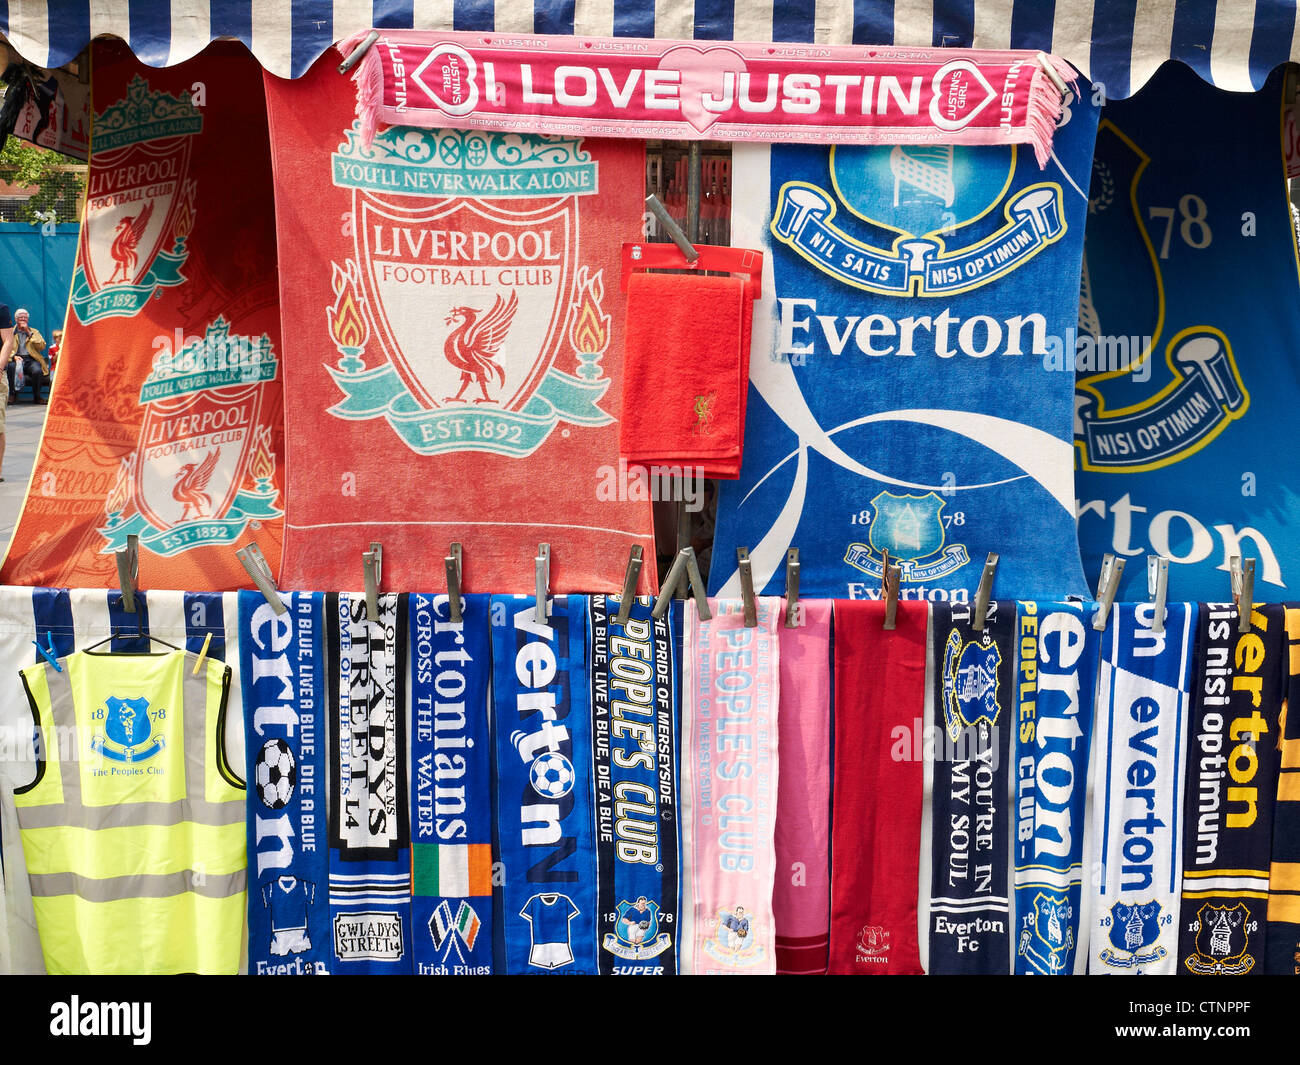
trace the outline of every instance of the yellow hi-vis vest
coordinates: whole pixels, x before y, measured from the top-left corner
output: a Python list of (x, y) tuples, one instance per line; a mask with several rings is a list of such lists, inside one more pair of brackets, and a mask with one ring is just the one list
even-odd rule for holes
[(195, 655), (177, 651), (138, 655), (77, 652), (61, 660), (62, 673), (43, 662), (21, 670), (38, 731), (37, 778), (14, 795), (46, 970), (56, 974), (235, 974), (239, 968), (246, 890), (245, 789), (224, 758), (224, 720), (231, 670), (210, 657), (194, 676)]

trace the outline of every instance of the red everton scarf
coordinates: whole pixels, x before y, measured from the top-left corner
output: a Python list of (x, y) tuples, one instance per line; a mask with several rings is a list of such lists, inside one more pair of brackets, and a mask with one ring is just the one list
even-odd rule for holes
[(835, 777), (833, 806), (830, 959), (828, 971), (833, 974), (920, 974), (917, 905), (922, 793), (921, 731), (925, 696), (927, 604), (915, 602), (899, 602), (895, 630), (883, 629), (885, 603), (877, 601), (837, 601), (835, 605)]
[[(329, 54), (296, 82), (266, 76), (282, 279), (281, 313), (296, 346), (285, 373), (294, 400), (285, 413), (291, 454), (282, 583), (323, 589), (356, 586), (360, 554), (372, 540), (383, 543), (384, 582), (391, 588), (444, 588), (443, 555), (451, 541), (465, 543), (464, 591), (535, 592), (533, 560), (540, 542), (552, 545), (551, 592), (618, 591), (632, 545), (653, 556), (651, 500), (618, 463), (624, 314), (619, 289), (621, 243), (641, 234), (645, 156), (643, 144), (515, 133), (387, 128), (366, 148), (358, 140), (353, 86)], [(655, 567), (646, 566), (639, 591), (655, 590)]]

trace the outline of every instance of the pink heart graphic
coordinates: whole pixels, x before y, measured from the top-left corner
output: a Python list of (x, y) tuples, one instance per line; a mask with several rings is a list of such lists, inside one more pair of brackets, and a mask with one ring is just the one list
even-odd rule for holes
[(720, 115), (705, 109), (702, 98), (702, 93), (709, 92), (716, 98), (722, 98), (724, 91), (724, 73), (733, 74), (731, 94), (734, 100), (738, 78), (747, 69), (744, 57), (730, 48), (712, 48), (704, 50), (688, 46), (678, 46), (665, 53), (658, 63), (658, 69), (678, 71), (681, 75), (680, 96), (682, 116), (699, 132), (703, 133), (719, 119)]

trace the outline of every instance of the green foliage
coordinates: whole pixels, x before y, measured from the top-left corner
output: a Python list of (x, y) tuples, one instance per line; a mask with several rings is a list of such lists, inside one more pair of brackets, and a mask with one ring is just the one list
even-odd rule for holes
[(35, 225), (50, 220), (60, 223), (78, 221), (78, 206), (85, 187), (85, 173), (76, 160), (10, 136), (0, 154), (0, 177), (20, 187), (35, 187), (39, 190), (19, 209), (20, 218)]

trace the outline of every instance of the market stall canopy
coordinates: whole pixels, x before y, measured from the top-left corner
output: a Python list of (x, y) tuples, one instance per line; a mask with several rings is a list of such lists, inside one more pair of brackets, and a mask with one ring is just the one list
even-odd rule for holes
[(1165, 59), (1181, 60), (1218, 87), (1239, 91), (1258, 90), (1273, 67), (1300, 56), (1295, 0), (1008, 0), (695, 0), (695, 4), (642, 0), (335, 0), (331, 3), (276, 0), (113, 0), (16, 0), (0, 9), (0, 30), (31, 64), (56, 68), (74, 59), (93, 37), (106, 34), (122, 37), (142, 61), (158, 67), (183, 62), (220, 36), (243, 40), (267, 71), (298, 78), (332, 43), (371, 27), (490, 32), (846, 45), (851, 44), (1044, 50), (1067, 59), (1114, 98), (1126, 97), (1141, 87)]

